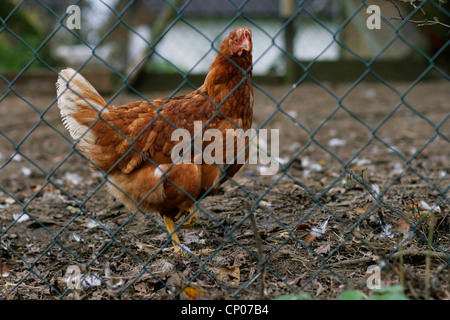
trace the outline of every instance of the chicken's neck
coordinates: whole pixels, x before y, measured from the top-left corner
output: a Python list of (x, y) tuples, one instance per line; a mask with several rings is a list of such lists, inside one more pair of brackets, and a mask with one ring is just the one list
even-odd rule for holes
[(252, 73), (252, 54), (247, 52), (245, 56), (237, 58), (234, 63), (220, 54), (219, 53), (211, 67), (204, 84), (200, 89), (220, 108), (220, 112), (228, 117), (235, 118), (247, 117), (253, 105), (253, 87), (250, 80)]

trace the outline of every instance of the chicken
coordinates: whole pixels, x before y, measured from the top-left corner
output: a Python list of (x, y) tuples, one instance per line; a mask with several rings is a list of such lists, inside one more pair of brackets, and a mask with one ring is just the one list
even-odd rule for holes
[[(210, 68), (203, 85), (193, 92), (181, 96), (133, 102), (117, 107), (108, 105), (91, 84), (82, 76), (71, 68), (62, 70), (56, 83), (58, 104), (64, 125), (76, 143), (77, 148), (87, 157), (91, 168), (107, 174), (109, 190), (113, 196), (132, 210), (160, 213), (177, 254), (189, 249), (181, 244), (176, 232), (179, 227), (174, 223), (184, 216), (184, 226), (191, 226), (197, 217), (196, 208), (197, 201), (216, 193), (219, 186), (229, 178), (233, 177), (243, 164), (235, 159), (229, 163), (210, 163), (195, 161), (192, 154), (192, 161), (173, 161), (172, 152), (179, 141), (173, 141), (172, 136), (175, 130), (182, 129), (194, 136), (194, 123), (200, 121), (202, 125), (202, 130), (215, 129), (220, 131), (224, 138), (227, 129), (241, 129), (245, 131), (251, 128), (253, 112), (252, 59), (252, 34), (248, 28), (236, 28), (222, 42), (220, 50)], [(202, 151), (215, 139), (201, 143)], [(224, 147), (223, 159), (229, 149)], [(248, 146), (244, 155), (248, 158)], [(247, 137), (245, 141), (246, 147), (249, 142)], [(234, 147), (233, 152), (239, 152)]]

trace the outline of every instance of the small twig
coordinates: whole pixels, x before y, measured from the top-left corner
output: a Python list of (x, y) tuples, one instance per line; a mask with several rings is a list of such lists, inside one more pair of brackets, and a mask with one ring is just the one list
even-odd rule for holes
[[(263, 263), (264, 259), (264, 255), (262, 250), (261, 241), (259, 233), (257, 229), (256, 221), (253, 212), (251, 212), (249, 219), (250, 219), (251, 227), (255, 238), (258, 257), (261, 270), (261, 279), (260, 286), (259, 299), (264, 299), (265, 274), (265, 264)], [(253, 209), (252, 208), (250, 201), (245, 201), (245, 209), (248, 213), (249, 212)]]
[(389, 210), (391, 210), (389, 207), (379, 200), (377, 196), (374, 194), (372, 189), (369, 185), (364, 179), (364, 171), (366, 170), (362, 170), (361, 173), (360, 177), (356, 177), (354, 173), (352, 172), (350, 172), (350, 177), (354, 179), (357, 182), (362, 185), (373, 198), (378, 204), (384, 207)]
[(327, 264), (328, 267), (348, 266), (349, 265), (361, 264), (368, 263), (374, 260), (372, 257), (363, 257), (361, 258), (353, 259), (349, 260), (345, 260), (330, 264)]
[(405, 20), (404, 19), (400, 10), (396, 3), (392, 0), (387, 0), (390, 2), (391, 2), (397, 11), (401, 19), (401, 20)]
[(431, 258), (444, 260), (448, 260), (450, 258), (449, 257), (446, 253), (442, 252), (423, 251), (418, 250), (414, 249), (409, 249), (411, 250), (405, 250), (394, 253), (390, 258), (391, 259), (397, 258), (398, 257), (402, 255), (405, 256), (418, 256), (425, 257), (429, 256)]
[[(442, 252), (420, 251), (421, 250), (412, 249), (408, 250), (404, 250), (397, 252), (393, 254), (386, 259), (390, 260), (407, 256), (413, 256), (428, 257), (435, 259), (447, 260), (449, 258), (447, 254)], [(361, 258), (346, 260), (326, 265), (329, 267), (345, 266), (357, 264), (368, 263), (375, 260), (373, 257), (363, 257)]]
[[(418, 26), (417, 27), (433, 25), (439, 25), (443, 26), (450, 29), (450, 25), (440, 22), (438, 18), (437, 17), (433, 17), (433, 21), (427, 20), (429, 19), (421, 20), (414, 20), (410, 19), (406, 20), (403, 16), (400, 9), (396, 3), (392, 0), (386, 0), (388, 1), (394, 6), (399, 16), (400, 17), (394, 17), (390, 19), (393, 20), (398, 20), (405, 21), (416, 24)], [(419, 8), (418, 7), (414, 2), (416, 1), (412, 0), (408, 1), (406, 0), (395, 0), (398, 1), (408, 3), (415, 9)], [(422, 6), (420, 10), (423, 15), (427, 14), (426, 13)]]
[[(417, 9), (418, 7), (415, 3), (416, 0), (395, 0), (397, 1), (407, 3), (411, 5), (414, 9)], [(390, 2), (397, 8), (397, 11), (399, 11), (399, 9), (397, 5), (395, 4), (393, 0), (387, 0)], [(425, 16), (425, 12), (423, 8), (424, 7), (420, 8), (420, 10)]]
[(392, 20), (398, 20), (405, 21), (416, 24), (418, 27), (431, 25), (435, 25), (437, 24), (443, 26), (447, 28), (450, 28), (450, 25), (441, 22), (436, 18), (438, 17), (434, 17), (434, 21), (424, 20), (410, 20), (412, 19), (407, 20), (401, 17), (393, 17)]
[(432, 219), (430, 224), (428, 235), (428, 247), (425, 264), (426, 262), (425, 274), (426, 272), (425, 279), (425, 297), (428, 301), (430, 299), (431, 283), (431, 260), (433, 235), (434, 235), (435, 220), (433, 219)]

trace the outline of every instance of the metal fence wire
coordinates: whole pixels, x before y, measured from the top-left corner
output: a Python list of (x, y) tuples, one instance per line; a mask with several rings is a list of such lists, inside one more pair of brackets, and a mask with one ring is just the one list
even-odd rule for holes
[[(397, 288), (409, 298), (448, 299), (450, 254), (449, 219), (449, 88), (448, 84), (449, 16), (447, 0), (370, 1), (360, 0), (330, 1), (174, 0), (158, 1), (5, 1), (0, 3), (0, 89), (0, 295), (1, 299), (270, 299), (303, 294), (332, 300), (352, 288), (373, 296), (373, 288)], [(249, 163), (220, 187), (216, 196), (194, 199), (198, 219), (192, 228), (182, 228), (183, 218), (175, 226), (181, 242), (192, 250), (180, 256), (173, 253), (169, 232), (160, 216), (143, 210), (135, 199), (136, 211), (127, 209), (106, 191), (111, 182), (107, 172), (89, 170), (86, 159), (63, 126), (57, 104), (55, 84), (60, 69), (71, 66), (92, 82), (109, 104), (116, 105), (165, 96), (171, 98), (199, 88), (223, 40), (235, 26), (249, 27), (253, 35), (253, 83), (255, 94), (253, 127), (258, 135), (256, 143), (260, 152), (265, 152), (277, 169), (269, 175), (267, 163)]]

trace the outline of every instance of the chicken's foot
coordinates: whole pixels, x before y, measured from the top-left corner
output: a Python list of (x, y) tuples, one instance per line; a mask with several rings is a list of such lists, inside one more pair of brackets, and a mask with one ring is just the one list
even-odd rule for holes
[(174, 220), (177, 221), (180, 217), (185, 216), (189, 218), (181, 225), (181, 228), (189, 228), (194, 226), (196, 221), (198, 217), (197, 211), (194, 206), (188, 209), (180, 209), (179, 213), (176, 216)]

